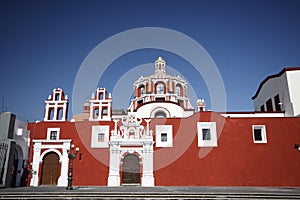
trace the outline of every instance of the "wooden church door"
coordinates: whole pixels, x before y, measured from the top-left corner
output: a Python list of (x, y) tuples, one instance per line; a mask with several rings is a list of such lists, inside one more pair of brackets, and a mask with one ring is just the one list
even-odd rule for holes
[(57, 185), (58, 176), (59, 160), (59, 156), (55, 153), (52, 152), (45, 155), (43, 161), (42, 170), (41, 185)]
[(129, 154), (125, 156), (123, 160), (122, 171), (122, 184), (140, 184), (140, 165), (138, 156), (137, 156), (134, 154)]

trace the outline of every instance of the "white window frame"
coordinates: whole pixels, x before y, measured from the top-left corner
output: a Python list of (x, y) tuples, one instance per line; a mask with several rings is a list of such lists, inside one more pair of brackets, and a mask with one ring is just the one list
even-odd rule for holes
[[(156, 125), (156, 147), (173, 147), (173, 134), (172, 125)], [(162, 141), (161, 133), (162, 135), (162, 133), (166, 133), (167, 135), (167, 141)]]
[[(267, 141), (266, 126), (264, 125), (252, 125), (252, 130), (253, 142), (256, 143), (265, 143), (263, 144), (267, 143)], [(255, 140), (255, 135), (254, 130), (256, 129), (260, 129), (261, 131), (261, 135), (262, 139), (261, 141)]]
[[(216, 122), (197, 122), (197, 126), (198, 142), (198, 147), (216, 147), (218, 146), (217, 139)], [(208, 129), (210, 130), (210, 134), (211, 138), (210, 140), (203, 140), (203, 129)]]
[[(96, 126), (92, 126), (91, 144), (91, 148), (108, 148), (109, 146), (109, 129), (110, 129), (109, 125), (98, 125)], [(101, 143), (98, 139), (100, 133), (104, 133), (104, 141), (102, 142)]]
[[(47, 128), (47, 138), (46, 139), (48, 140), (55, 141), (60, 139), (60, 128)], [(57, 132), (57, 136), (56, 140), (52, 140), (50, 139), (51, 137), (51, 133), (52, 131), (56, 131)]]

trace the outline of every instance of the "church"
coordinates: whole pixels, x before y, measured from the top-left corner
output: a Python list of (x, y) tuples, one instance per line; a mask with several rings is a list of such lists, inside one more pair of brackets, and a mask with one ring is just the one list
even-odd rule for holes
[[(145, 187), (162, 186), (265, 186), (300, 187), (300, 152), (294, 148), (295, 144), (300, 143), (300, 119), (298, 115), (291, 116), (290, 110), (287, 116), (280, 95), (266, 105), (277, 109), (263, 109), (265, 98), (268, 82), (291, 73), (299, 73), (299, 69), (288, 68), (276, 75), (265, 79), (254, 97), (255, 105), (255, 112), (221, 112), (207, 111), (204, 99), (198, 99), (196, 105), (192, 106), (187, 92), (188, 84), (184, 78), (168, 74), (166, 70), (166, 61), (159, 56), (153, 65), (154, 74), (148, 76), (140, 77), (133, 83), (134, 95), (129, 106), (126, 111), (114, 110), (112, 106), (113, 99), (110, 93), (104, 88), (99, 87), (83, 105), (83, 111), (68, 119), (69, 98), (61, 88), (55, 88), (45, 101), (44, 119), (39, 122), (29, 123), (30, 139), (29, 164), (31, 173), (27, 184), (36, 187), (44, 185), (53, 185), (66, 187), (68, 183), (68, 174), (71, 165), (73, 170), (73, 186), (111, 186), (115, 187), (128, 185)], [(69, 151), (77, 155), (74, 160), (68, 158)], [(295, 105), (297, 101), (290, 103)]]

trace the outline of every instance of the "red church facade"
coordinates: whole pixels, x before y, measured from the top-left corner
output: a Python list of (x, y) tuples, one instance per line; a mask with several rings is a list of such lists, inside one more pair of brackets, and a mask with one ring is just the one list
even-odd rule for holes
[[(300, 143), (300, 117), (284, 117), (281, 112), (267, 113), (256, 112), (250, 113), (218, 113), (211, 111), (205, 111), (203, 99), (198, 102), (198, 110), (193, 112), (185, 91), (186, 87), (185, 82), (167, 75), (164, 68), (165, 64), (161, 58), (155, 62), (158, 76), (150, 76), (136, 82), (136, 94), (127, 113), (120, 114), (114, 114), (111, 105), (111, 96), (107, 94), (105, 88), (97, 88), (96, 95), (92, 95), (91, 100), (84, 105), (83, 113), (73, 117), (69, 122), (66, 118), (67, 114), (68, 100), (62, 89), (55, 89), (46, 101), (44, 121), (28, 124), (31, 139), (29, 163), (31, 163), (31, 176), (28, 184), (32, 186), (48, 185), (67, 186), (67, 180), (69, 165), (68, 152), (73, 144), (80, 149), (76, 158), (73, 162), (73, 186), (117, 186), (128, 185), (151, 186), (277, 186), (300, 187), (300, 154), (294, 147), (295, 143)], [(154, 83), (164, 84), (164, 93), (158, 93), (155, 87), (151, 93), (148, 85), (159, 85)], [(142, 88), (141, 83), (147, 85), (145, 94)], [(176, 93), (175, 84), (182, 84)], [(147, 110), (149, 104), (153, 105), (152, 110)], [(168, 85), (173, 87), (174, 92), (168, 89)], [(173, 109), (180, 107), (178, 112)], [(166, 94), (167, 89), (172, 92)]]

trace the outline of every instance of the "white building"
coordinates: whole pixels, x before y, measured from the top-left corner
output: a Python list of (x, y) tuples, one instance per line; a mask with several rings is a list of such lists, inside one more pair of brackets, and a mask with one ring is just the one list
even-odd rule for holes
[(296, 67), (294, 68), (284, 68), (280, 73), (268, 76), (263, 80), (259, 86), (257, 91), (252, 98), (254, 105), (254, 111), (268, 111), (266, 112), (275, 111), (283, 111), (286, 116), (300, 116), (300, 92), (299, 88), (300, 84), (300, 67)]
[(29, 151), (30, 139), (30, 133), (27, 129), (27, 122), (21, 121), (17, 119), (15, 115), (10, 112), (4, 112), (0, 114), (0, 187), (12, 187), (25, 186), (27, 181), (27, 177), (29, 172), (27, 168), (27, 164)]

